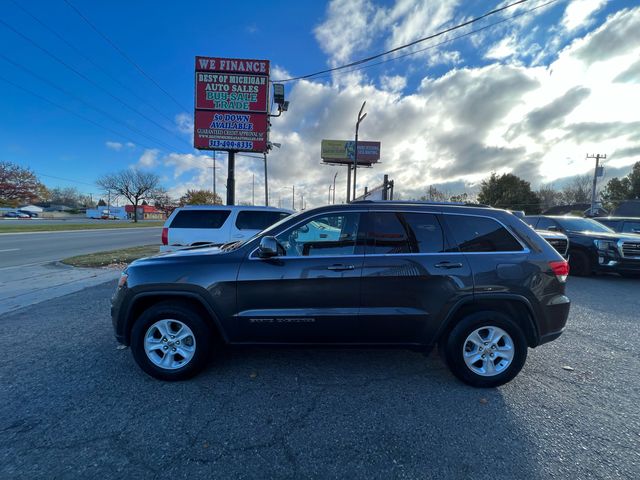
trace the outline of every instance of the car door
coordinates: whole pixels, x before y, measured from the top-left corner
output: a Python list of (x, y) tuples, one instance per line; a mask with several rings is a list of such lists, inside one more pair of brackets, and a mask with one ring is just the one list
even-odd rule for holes
[(356, 336), (362, 266), (364, 257), (358, 241), (361, 213), (355, 210), (320, 214), (306, 218), (275, 236), (282, 249), (282, 254), (274, 258), (264, 259), (259, 258), (256, 251), (251, 252), (240, 267), (237, 283), (237, 318), (244, 342), (295, 343), (335, 343), (352, 342)]
[(360, 321), (361, 341), (366, 342), (392, 344), (430, 343), (443, 319), (443, 314), (465, 295), (472, 295), (473, 287), (471, 271), (465, 256), (455, 252), (447, 252), (448, 246), (437, 214), (414, 211), (370, 211), (364, 222), (365, 252), (362, 279)]

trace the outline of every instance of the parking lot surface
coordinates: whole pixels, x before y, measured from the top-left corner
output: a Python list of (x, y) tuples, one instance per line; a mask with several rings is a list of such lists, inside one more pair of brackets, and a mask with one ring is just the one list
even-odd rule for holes
[(346, 349), (245, 349), (224, 351), (203, 374), (188, 382), (164, 383), (149, 378), (134, 364), (129, 350), (117, 348), (108, 316), (112, 282), (0, 316), (2, 361), (0, 376), (0, 478), (501, 478), (637, 478), (640, 471), (640, 294), (640, 281), (614, 277), (570, 278), (569, 291), (573, 304), (567, 331), (559, 340), (531, 351), (522, 373), (511, 383), (494, 390), (476, 390), (455, 380), (435, 354), (426, 359), (422, 354), (402, 350)]

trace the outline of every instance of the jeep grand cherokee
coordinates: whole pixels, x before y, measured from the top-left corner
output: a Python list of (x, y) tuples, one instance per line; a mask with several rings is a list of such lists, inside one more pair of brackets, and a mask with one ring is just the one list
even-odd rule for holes
[(524, 366), (528, 347), (535, 347), (559, 337), (565, 327), (570, 303), (564, 292), (569, 267), (565, 259), (527, 225), (504, 210), (447, 204), (355, 202), (310, 210), (288, 217), (244, 242), (165, 254), (135, 261), (123, 273), (112, 301), (112, 318), (117, 340), (131, 347), (134, 359), (146, 373), (164, 380), (186, 379), (204, 368), (210, 353), (221, 344), (286, 345), (337, 345), (406, 347), (427, 352), (436, 345), (453, 373), (463, 382), (480, 387), (492, 387), (511, 381)]

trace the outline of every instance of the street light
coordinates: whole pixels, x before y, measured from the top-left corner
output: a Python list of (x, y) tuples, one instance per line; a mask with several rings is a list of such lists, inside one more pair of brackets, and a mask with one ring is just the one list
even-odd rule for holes
[(356, 197), (356, 182), (357, 170), (358, 148), (358, 139), (359, 125), (364, 119), (367, 115), (367, 113), (362, 114), (367, 101), (364, 101), (360, 110), (358, 114), (358, 118), (356, 123), (355, 138), (354, 164), (353, 187), (353, 201)]

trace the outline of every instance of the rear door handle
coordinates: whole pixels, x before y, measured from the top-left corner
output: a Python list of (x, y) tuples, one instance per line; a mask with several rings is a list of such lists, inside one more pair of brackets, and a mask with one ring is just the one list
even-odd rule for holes
[(435, 268), (451, 269), (458, 268), (462, 268), (464, 264), (460, 263), (454, 263), (446, 261), (444, 261), (434, 265)]
[(334, 264), (336, 265), (331, 265), (327, 267), (328, 270), (337, 271), (353, 270), (354, 269), (354, 265)]

